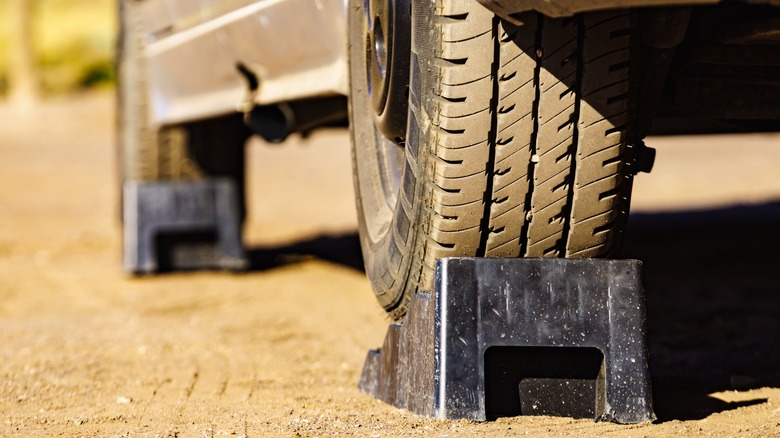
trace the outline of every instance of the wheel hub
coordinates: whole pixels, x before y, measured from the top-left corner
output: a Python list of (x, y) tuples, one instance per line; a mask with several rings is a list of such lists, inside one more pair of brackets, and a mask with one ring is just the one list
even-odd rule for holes
[(366, 24), (367, 78), (376, 127), (384, 137), (398, 144), (404, 144), (407, 123), (411, 23), (410, 14), (410, 0), (365, 0)]

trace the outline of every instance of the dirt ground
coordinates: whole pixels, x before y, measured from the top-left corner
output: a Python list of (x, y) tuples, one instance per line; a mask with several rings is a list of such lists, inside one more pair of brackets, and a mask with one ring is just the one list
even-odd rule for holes
[(242, 274), (207, 272), (131, 278), (121, 272), (113, 125), (113, 101), (109, 94), (94, 94), (48, 102), (28, 114), (0, 104), (0, 436), (414, 436), (504, 436), (510, 434), (588, 436), (780, 436), (780, 281), (778, 274), (780, 230), (780, 136), (767, 134), (650, 138), (647, 143), (660, 151), (655, 172), (637, 178), (633, 215), (624, 254), (643, 259), (647, 268), (648, 314), (657, 424), (628, 426), (546, 417), (505, 418), (491, 423), (428, 420), (385, 405), (355, 389), (366, 350), (380, 346), (388, 322), (375, 301), (361, 269), (352, 196), (348, 141), (345, 131), (323, 132), (308, 140), (272, 147), (253, 142), (250, 148), (250, 211), (246, 231), (254, 269)]

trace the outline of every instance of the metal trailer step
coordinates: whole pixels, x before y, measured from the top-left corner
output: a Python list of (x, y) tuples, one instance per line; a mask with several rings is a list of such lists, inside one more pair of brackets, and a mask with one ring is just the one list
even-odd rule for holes
[(611, 260), (451, 258), (438, 261), (434, 293), (415, 295), (403, 325), (390, 325), (382, 349), (368, 352), (359, 385), (360, 389), (390, 404), (428, 417), (482, 421), (514, 415), (554, 415), (627, 423), (654, 422), (647, 356), (645, 305), (641, 262), (633, 260)]
[(166, 270), (217, 269), (240, 270), (248, 268), (248, 261), (241, 243), (241, 222), (235, 184), (229, 178), (214, 178), (192, 182), (125, 182), (123, 189), (124, 263), (125, 271), (137, 274), (145, 274)]

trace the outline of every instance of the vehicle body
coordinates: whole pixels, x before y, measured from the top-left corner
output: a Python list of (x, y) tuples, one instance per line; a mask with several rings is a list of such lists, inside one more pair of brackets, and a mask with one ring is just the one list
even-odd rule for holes
[(140, 2), (150, 83), (149, 89), (153, 120), (160, 125), (178, 123), (234, 112), (250, 92), (246, 78), (235, 68), (240, 63), (260, 80), (260, 87), (252, 94), (253, 102), (260, 105), (326, 95), (347, 93), (346, 58), (345, 4), (343, 0), (225, 1), (213, 0), (204, 2), (148, 0)]
[(627, 216), (633, 176), (652, 167), (652, 152), (641, 143), (657, 118), (725, 120), (773, 125), (780, 117), (780, 7), (780, 0), (745, 0), (739, 3), (708, 0), (247, 0), (232, 1), (124, 0), (122, 4), (123, 37), (120, 41), (120, 106), (124, 181), (175, 181), (224, 174), (243, 186), (242, 144), (251, 130), (276, 143), (290, 134), (345, 120), (348, 95), (361, 237), (367, 272), (381, 305), (395, 318), (402, 317), (411, 294), (430, 287), (434, 260), (446, 256), (511, 257), (609, 257), (615, 253)]
[[(155, 123), (160, 125), (180, 123), (233, 112), (247, 97), (247, 82), (235, 66), (241, 63), (261, 80), (262, 86), (252, 96), (255, 104), (264, 105), (332, 94), (348, 95), (346, 23), (346, 0), (259, 0), (190, 2), (185, 0), (140, 0), (148, 51), (149, 89)], [(606, 0), (584, 1), (563, 0), (555, 1), (527, 0), (479, 0), (487, 7), (504, 18), (511, 19), (512, 14), (532, 9), (550, 16), (568, 16), (585, 11), (615, 8), (718, 4), (719, 0)], [(780, 5), (779, 0), (745, 0), (745, 3)]]

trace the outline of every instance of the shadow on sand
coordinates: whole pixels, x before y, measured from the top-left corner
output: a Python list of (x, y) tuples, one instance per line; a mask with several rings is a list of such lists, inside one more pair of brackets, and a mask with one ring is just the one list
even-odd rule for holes
[(248, 251), (248, 255), (250, 263), (250, 271), (261, 271), (296, 263), (308, 259), (315, 258), (348, 267), (364, 273), (363, 263), (359, 240), (356, 233), (349, 234), (319, 236), (312, 239), (293, 243), (289, 245), (276, 247), (265, 247), (253, 248)]
[(645, 268), (650, 349), (656, 411), (661, 421), (696, 419), (718, 412), (767, 401), (759, 399), (730, 404), (708, 396), (711, 392), (780, 386), (780, 242), (780, 202), (759, 205), (737, 206), (707, 211), (639, 214), (633, 215), (623, 247), (623, 256), (643, 260)]

